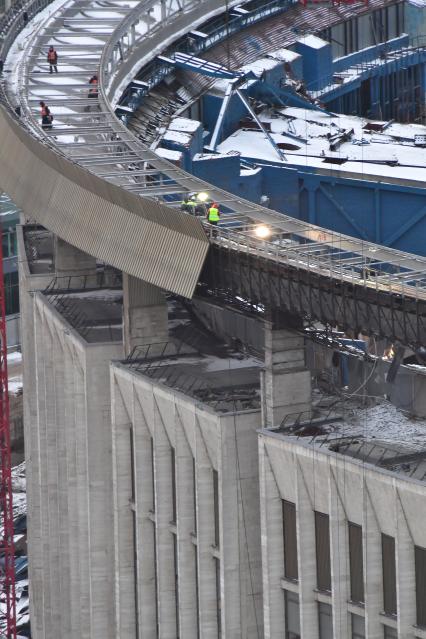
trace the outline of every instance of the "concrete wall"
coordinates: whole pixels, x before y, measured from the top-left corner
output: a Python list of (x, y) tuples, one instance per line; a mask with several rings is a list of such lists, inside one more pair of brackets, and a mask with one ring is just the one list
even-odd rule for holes
[(18, 225), (17, 230), (19, 277), (19, 282), (21, 333), (22, 337), (21, 346), (23, 357), (23, 386), (25, 390), (23, 397), (24, 433), (26, 464), (26, 477), (28, 536), (29, 575), (30, 585), (30, 612), (34, 637), (44, 637), (44, 618), (43, 611), (44, 601), (42, 589), (43, 575), (43, 568), (41, 514), (40, 441), (39, 443), (35, 349), (35, 329), (33, 319), (34, 312), (33, 305), (34, 300), (31, 291), (44, 289), (52, 279), (52, 274), (32, 275), (28, 267), (23, 239), (23, 228)]
[(29, 512), (29, 536), (31, 540), (31, 594), (36, 615), (33, 619), (33, 637), (99, 638), (113, 638), (113, 576), (110, 565), (112, 553), (112, 497), (110, 407), (108, 368), (110, 359), (123, 356), (122, 344), (88, 344), (72, 330), (40, 293), (34, 295), (32, 320), (34, 324), (36, 403), (30, 407), (35, 417), (30, 426), (33, 436), (26, 444), (26, 458), (31, 468), (31, 496)]
[[(191, 399), (118, 365), (111, 365), (114, 484), (116, 605), (117, 617), (116, 636), (125, 639), (155, 635), (157, 622), (160, 639), (190, 638), (216, 639), (218, 632), (216, 587), (220, 593), (221, 637), (259, 638), (263, 636), (262, 623), (259, 510), (256, 432), (260, 422), (259, 411), (240, 414), (220, 415)], [(215, 507), (213, 469), (218, 473), (218, 540), (215, 534)], [(220, 566), (220, 582), (216, 582), (217, 561)]]
[[(368, 464), (309, 445), (300, 440), (262, 431), (259, 438), (261, 511), (265, 630), (265, 638), (281, 637), (285, 619), (283, 590), (299, 593), (300, 607), (301, 635), (310, 639), (318, 639), (318, 602), (328, 603), (333, 609), (333, 638), (338, 639), (351, 639), (350, 613), (365, 618), (367, 639), (383, 639), (384, 625), (397, 629), (399, 639), (424, 638), (424, 631), (416, 627), (414, 545), (426, 547), (426, 485), (422, 482), (411, 480), (404, 474), (396, 475)], [(317, 592), (316, 573), (314, 510), (329, 515), (330, 535), (332, 593)], [(365, 606), (350, 604), (348, 532), (348, 521), (362, 526)], [(381, 533), (395, 537), (398, 619), (382, 615), (383, 607)], [(297, 582), (284, 579), (283, 525), (281, 503), (285, 499), (296, 504), (298, 545), (297, 554), (299, 578)]]
[(21, 229), (18, 229), (23, 365), (25, 444), (28, 508), (28, 546), (32, 635), (35, 639), (59, 637), (68, 638), (113, 638), (113, 575), (111, 569), (112, 543), (112, 500), (109, 360), (123, 356), (122, 343), (88, 344), (67, 323), (36, 289), (43, 289), (52, 280), (52, 274), (31, 275), (26, 261)]

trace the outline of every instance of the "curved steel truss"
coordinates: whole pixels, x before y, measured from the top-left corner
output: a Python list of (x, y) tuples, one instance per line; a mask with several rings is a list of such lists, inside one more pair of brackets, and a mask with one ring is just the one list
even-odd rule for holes
[[(0, 119), (0, 134), (4, 142), (0, 150), (1, 185), (29, 215), (75, 246), (127, 272), (173, 292), (191, 297), (200, 275), (209, 242), (215, 247), (211, 255), (233, 255), (238, 266), (244, 258), (252, 270), (279, 274), (285, 288), (289, 270), (300, 273), (299, 279), (309, 278), (314, 289), (315, 278), (327, 283), (330, 290), (357, 291), (352, 297), (356, 300), (370, 299), (370, 303), (388, 308), (409, 304), (416, 318), (409, 331), (405, 330), (404, 309), (400, 323), (369, 321), (368, 313), (363, 314), (362, 326), (410, 343), (426, 342), (423, 325), (424, 305), (426, 298), (426, 259), (343, 236), (271, 211), (206, 184), (158, 156), (134, 137), (115, 116), (112, 105), (117, 88), (130, 79), (136, 67), (154, 58), (177, 36), (224, 9), (218, 0), (145, 0), (136, 5), (118, 0), (94, 3), (88, 0), (67, 0), (53, 14), (39, 19), (17, 68), (23, 127), (3, 110)], [(184, 193), (205, 190), (222, 203), (225, 213), (216, 234), (211, 234), (204, 222), (182, 213), (177, 209)], [(44, 98), (55, 115), (54, 129), (42, 132), (37, 121), (38, 101)], [(226, 283), (226, 273), (218, 257), (220, 286), (208, 278), (209, 268), (204, 271), (205, 284), (213, 290), (238, 293), (234, 275), (230, 287)], [(54, 44), (61, 53), (60, 74), (51, 76), (47, 72), (45, 55), (48, 44)], [(88, 77), (100, 67), (99, 96), (95, 99), (88, 98)], [(347, 324), (356, 325), (357, 307), (356, 303), (347, 313)], [(260, 223), (268, 228), (268, 238), (259, 238), (255, 232)], [(262, 303), (283, 304), (282, 298), (266, 298), (262, 292)], [(314, 316), (315, 304), (303, 312)], [(344, 313), (336, 311), (335, 321), (341, 321)], [(8, 29), (16, 28), (19, 15)]]

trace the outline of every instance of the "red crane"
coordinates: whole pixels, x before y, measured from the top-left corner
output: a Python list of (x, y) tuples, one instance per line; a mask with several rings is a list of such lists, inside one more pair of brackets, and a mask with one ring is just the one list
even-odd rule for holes
[(0, 639), (16, 639), (16, 609), (15, 586), (14, 535), (11, 465), (9, 406), (7, 360), (5, 297), (3, 266), (3, 257), (1, 231), (0, 227), (0, 601), (4, 607), (0, 620)]

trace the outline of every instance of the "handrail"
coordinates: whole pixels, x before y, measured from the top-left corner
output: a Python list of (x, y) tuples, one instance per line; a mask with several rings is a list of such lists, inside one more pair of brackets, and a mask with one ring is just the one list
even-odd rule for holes
[[(380, 281), (380, 290), (391, 294), (395, 293), (423, 299), (425, 288), (422, 278), (413, 275), (413, 280), (417, 285), (392, 282), (392, 270), (426, 271), (426, 258), (391, 249), (324, 229), (281, 214), (235, 196), (196, 178), (159, 157), (135, 139), (124, 143), (130, 149), (141, 153), (141, 161), (147, 163), (174, 182), (191, 191), (208, 190), (214, 198), (227, 203), (227, 207), (240, 219), (239, 228), (232, 232), (239, 240), (229, 239), (230, 232), (220, 227), (217, 234), (210, 237), (212, 243), (229, 246), (230, 241), (234, 242), (233, 247), (240, 245), (244, 252), (255, 251), (270, 261), (289, 261), (296, 250), (300, 257), (293, 262), (300, 269), (309, 271), (315, 260), (305, 259), (304, 252), (309, 243), (318, 242), (324, 250), (324, 254), (318, 262), (320, 268), (324, 270), (324, 256), (329, 264), (324, 273), (330, 278), (339, 281), (346, 281), (349, 274), (352, 283), (361, 286), (368, 286), (364, 272), (373, 261), (386, 267), (377, 269), (389, 283)], [(114, 115), (113, 109), (107, 97), (105, 69), (108, 57), (126, 33), (137, 14), (136, 8), (115, 31), (104, 49), (101, 59), (102, 70), (99, 87), (101, 106)], [(170, 33), (177, 24), (193, 28), (196, 22), (206, 18), (206, 7), (221, 8), (217, 0), (206, 0), (194, 4), (194, 0), (188, 0), (189, 11), (176, 12)], [(290, 249), (285, 244), (279, 247), (272, 241), (258, 240), (250, 235), (250, 226), (259, 222), (269, 224), (275, 234), (287, 234), (293, 238), (298, 247)], [(155, 30), (151, 39), (144, 38), (140, 46), (134, 49), (132, 55), (145, 59), (154, 57), (167, 41), (163, 28)], [(357, 269), (346, 269), (336, 258), (340, 252), (358, 254), (361, 260)], [(130, 133), (115, 116), (111, 121), (112, 129), (120, 134)], [(154, 0), (147, 0), (136, 7), (140, 13), (153, 4)], [(174, 209), (170, 214), (177, 215)], [(140, 198), (146, 202), (147, 198)]]

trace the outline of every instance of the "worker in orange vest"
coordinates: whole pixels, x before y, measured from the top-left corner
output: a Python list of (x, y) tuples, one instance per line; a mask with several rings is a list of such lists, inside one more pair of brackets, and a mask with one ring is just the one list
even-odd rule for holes
[(88, 84), (92, 86), (89, 90), (88, 95), (89, 98), (98, 98), (98, 78), (97, 74), (94, 74), (90, 79)]
[(46, 105), (44, 101), (40, 101), (41, 113), (41, 120), (42, 128), (45, 129), (52, 129), (52, 126), (53, 116), (51, 115), (49, 107)]
[(53, 72), (53, 68), (57, 74), (58, 72), (57, 63), (58, 59), (58, 56), (56, 51), (53, 46), (52, 44), (49, 48), (47, 56), (47, 61), (49, 65), (51, 75)]

